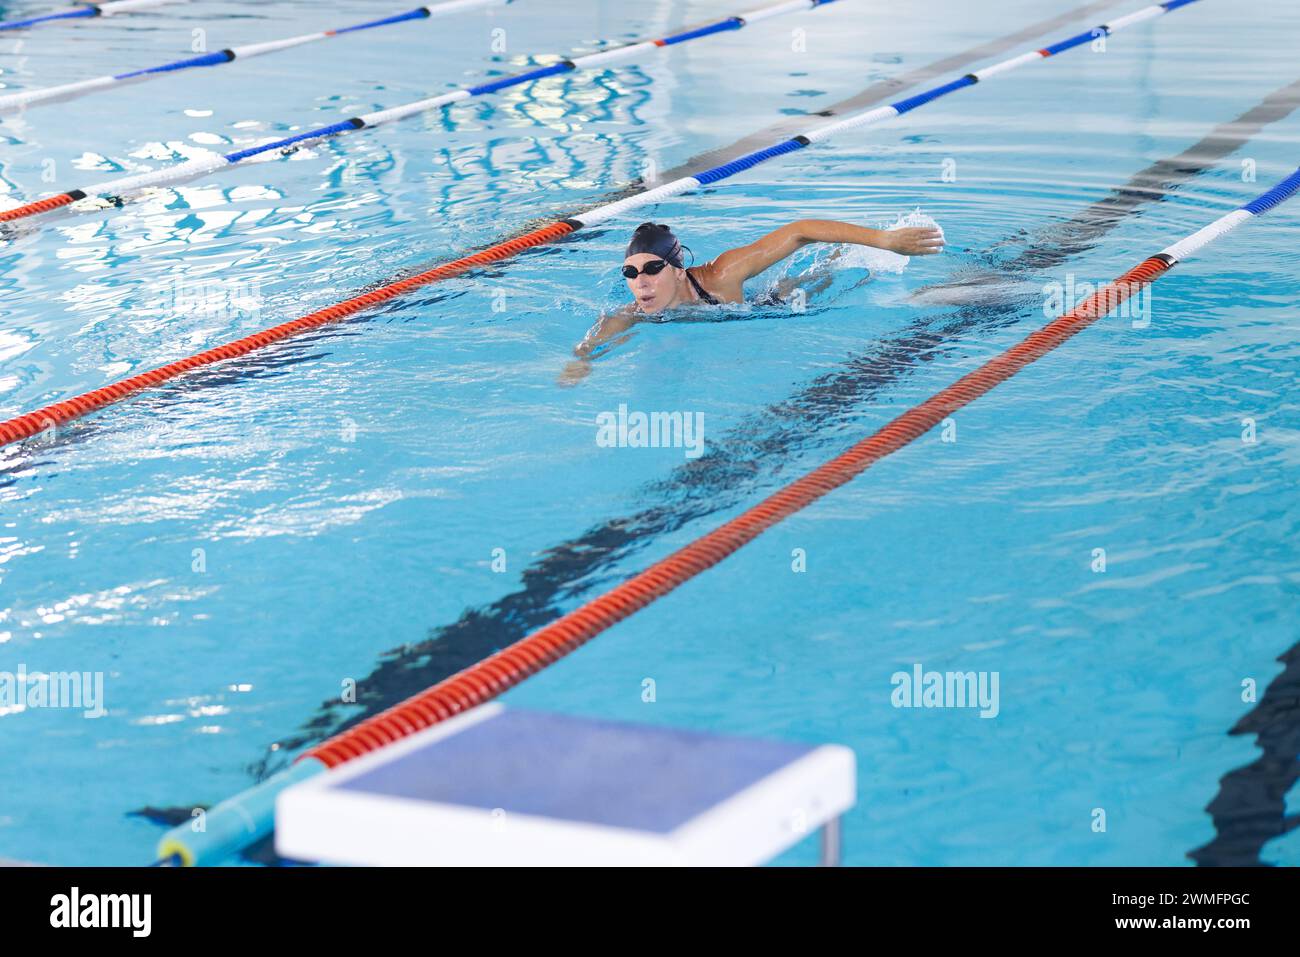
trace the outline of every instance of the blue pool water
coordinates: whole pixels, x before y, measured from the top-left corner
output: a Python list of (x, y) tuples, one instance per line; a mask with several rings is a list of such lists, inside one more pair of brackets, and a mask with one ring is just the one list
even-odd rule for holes
[[(9, 769), (0, 806), (0, 856), (61, 864), (145, 864), (166, 822), (235, 793), (353, 718), (392, 704), (519, 638), (741, 511), (1042, 325), (1046, 285), (1103, 282), (1266, 189), (1300, 159), (1300, 111), (1271, 116), (1199, 170), (1167, 172), (1168, 189), (1127, 192), (1122, 216), (1111, 193), (1295, 81), (1300, 9), (1288, 0), (1206, 1), (961, 92), (880, 127), (856, 131), (502, 265), (420, 291), (343, 324), (137, 397), (68, 428), (57, 442), (0, 451), (0, 670), (104, 672), (105, 715), (14, 706), (0, 713), (0, 750)], [(956, 442), (933, 432), (503, 698), (507, 705), (853, 747), (860, 767), (859, 803), (845, 823), (846, 861), (857, 864), (1178, 864), (1208, 845), (1208, 859), (1300, 863), (1300, 835), (1273, 837), (1299, 808), (1295, 698), (1266, 692), (1291, 654), (1290, 688), (1297, 678), (1300, 258), (1295, 203), (1246, 225), (1152, 287), (1146, 327), (1113, 316), (955, 416)], [(16, 415), (336, 302), (369, 285), (596, 203), (630, 182), (946, 57), (1077, 7), (1066, 0), (907, 4), (844, 0), (591, 73), (565, 75), (154, 193), (114, 210), (63, 212), (17, 224), (0, 246), (0, 418)], [(745, 9), (734, 2), (516, 3), (506, 8), (399, 26), (0, 118), (0, 187), (6, 205), (416, 99), (609, 41), (645, 38)], [(902, 264), (876, 253), (839, 263), (804, 312), (730, 309), (726, 321), (644, 324), (573, 389), (555, 383), (573, 347), (601, 311), (625, 299), (617, 269), (628, 230), (645, 218), (672, 223), (703, 260), (799, 217), (888, 226), (907, 216), (932, 217), (950, 242), (945, 255)], [(8, 93), (186, 56), (197, 36), (211, 49), (342, 25), (402, 9), (376, 2), (197, 2), (162, 12), (0, 36), (0, 79)], [(924, 669), (999, 673), (1000, 713), (893, 707), (892, 674)], [(706, 451), (599, 447), (595, 417), (618, 408), (703, 413)], [(1142, 6), (1137, 0), (1076, 17), (994, 59), (1051, 42)], [(31, 0), (0, 5), (6, 19), (49, 9)], [(825, 256), (805, 250), (790, 273), (823, 268)], [(987, 57), (941, 73), (935, 83), (991, 62)], [(808, 843), (781, 862), (815, 860)]]

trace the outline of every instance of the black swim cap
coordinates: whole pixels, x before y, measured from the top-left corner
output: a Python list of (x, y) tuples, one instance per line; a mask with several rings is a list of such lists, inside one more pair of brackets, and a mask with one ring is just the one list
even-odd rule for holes
[(676, 268), (682, 268), (682, 247), (670, 228), (666, 225), (646, 222), (636, 228), (625, 252), (625, 258), (637, 254), (652, 254), (658, 256)]

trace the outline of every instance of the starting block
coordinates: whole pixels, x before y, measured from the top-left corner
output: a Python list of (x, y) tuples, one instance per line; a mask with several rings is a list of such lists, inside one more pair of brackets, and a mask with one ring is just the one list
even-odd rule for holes
[(811, 746), (513, 709), (492, 702), (285, 790), (276, 800), (276, 850), (286, 858), (330, 864), (407, 866), (656, 865), (752, 865), (764, 863), (821, 828), (823, 864), (839, 863), (841, 815), (856, 802), (856, 772), (853, 751), (838, 745)]

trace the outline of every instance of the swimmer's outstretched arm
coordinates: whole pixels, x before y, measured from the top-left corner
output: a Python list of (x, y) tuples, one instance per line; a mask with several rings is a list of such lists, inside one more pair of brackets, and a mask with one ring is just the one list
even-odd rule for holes
[(942, 233), (938, 228), (914, 227), (889, 230), (879, 230), (837, 221), (805, 219), (783, 226), (749, 245), (728, 251), (709, 264), (708, 270), (723, 283), (742, 283), (811, 243), (826, 243), (867, 245), (906, 255), (928, 255), (941, 252), (944, 244)]
[(641, 319), (633, 306), (627, 306), (603, 316), (574, 349), (576, 359), (567, 363), (559, 378), (559, 385), (572, 385), (588, 376), (593, 359), (626, 339), (630, 329)]

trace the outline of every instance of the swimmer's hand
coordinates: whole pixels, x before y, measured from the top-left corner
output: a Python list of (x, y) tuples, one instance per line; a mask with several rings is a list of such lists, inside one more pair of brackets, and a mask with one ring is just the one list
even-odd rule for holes
[(563, 387), (571, 387), (577, 385), (591, 373), (591, 360), (583, 359), (576, 359), (567, 363), (557, 379), (557, 384)]
[(567, 363), (556, 382), (561, 386), (573, 386), (585, 379), (590, 373), (593, 360), (628, 340), (633, 333), (629, 331), (642, 318), (637, 314), (634, 306), (628, 305), (612, 313), (604, 314), (574, 350), (575, 359)]
[(908, 227), (889, 230), (884, 233), (889, 242), (887, 249), (900, 255), (913, 256), (932, 255), (943, 251), (945, 243), (941, 229), (931, 227)]

